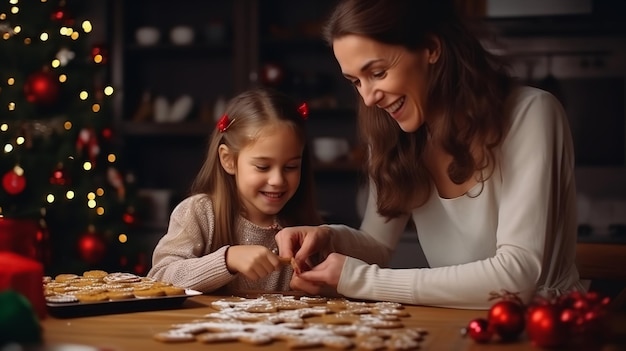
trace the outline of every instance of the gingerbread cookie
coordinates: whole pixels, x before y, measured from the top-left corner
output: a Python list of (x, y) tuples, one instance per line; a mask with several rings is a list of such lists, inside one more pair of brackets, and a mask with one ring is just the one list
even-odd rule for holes
[(282, 264), (291, 266), (293, 270), (296, 274), (300, 274), (302, 271), (301, 267), (299, 265), (295, 259), (294, 257), (289, 258), (285, 257), (280, 257), (279, 255), (279, 260)]
[(131, 273), (125, 273), (119, 272), (111, 273), (101, 270), (89, 270), (80, 275), (66, 273), (57, 275), (54, 280), (50, 277), (42, 280), (44, 296), (48, 303), (60, 303), (79, 302), (83, 303), (124, 300), (128, 299), (186, 295), (187, 291), (183, 288), (170, 283), (158, 281), (152, 278), (141, 277)]
[[(408, 315), (401, 304), (381, 302), (377, 303), (356, 302), (345, 299), (325, 299), (320, 297), (300, 298), (278, 294), (266, 294), (256, 298), (229, 297), (213, 301), (212, 306), (217, 311), (204, 315), (203, 319), (189, 323), (174, 325), (171, 330), (156, 334), (154, 339), (166, 342), (198, 341), (205, 343), (230, 342), (242, 342), (257, 345), (263, 345), (273, 342), (285, 342), (289, 349), (299, 348), (322, 347), (342, 349), (354, 348), (372, 350), (406, 350), (418, 348), (425, 334), (422, 329), (404, 328), (401, 318)], [(316, 315), (323, 323), (307, 322)], [(283, 309), (284, 305), (291, 306)]]
[(97, 280), (102, 280), (105, 276), (109, 275), (107, 274), (109, 273), (103, 270), (88, 270), (90, 271), (86, 271), (83, 273), (83, 277), (88, 278), (96, 279)]

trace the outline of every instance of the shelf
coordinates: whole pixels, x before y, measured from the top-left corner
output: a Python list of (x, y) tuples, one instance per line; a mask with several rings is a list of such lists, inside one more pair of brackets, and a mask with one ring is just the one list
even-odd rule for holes
[(356, 118), (356, 111), (351, 108), (323, 108), (317, 109), (310, 109), (309, 116), (309, 120), (328, 119), (352, 119)]
[(347, 173), (358, 172), (362, 169), (362, 165), (353, 160), (348, 160), (345, 159), (336, 161), (327, 163), (328, 162), (313, 161), (313, 168), (314, 172), (319, 173)]
[(188, 122), (168, 123), (142, 122), (124, 122), (121, 126), (121, 132), (127, 136), (160, 137), (164, 136), (181, 137), (208, 137), (212, 131), (214, 125), (208, 122), (194, 121), (186, 121)]
[(510, 18), (506, 17), (500, 18), (487, 18), (482, 22), (476, 23), (478, 29), (486, 29), (490, 32), (503, 36), (520, 37), (555, 36), (559, 37), (574, 36), (626, 36), (626, 26), (623, 20), (619, 20), (615, 18), (606, 18), (595, 16), (540, 16), (518, 17)]
[[(115, 102), (115, 121), (121, 144), (128, 149), (125, 161), (136, 176), (138, 188), (170, 189), (177, 195), (185, 194), (205, 158), (206, 145), (215, 129), (215, 122), (205, 117), (205, 106), (210, 110), (218, 96), (229, 98), (258, 84), (251, 80), (250, 72), (259, 73), (262, 65), (275, 59), (286, 71), (285, 92), (297, 99), (297, 103), (308, 102), (310, 112), (306, 125), (308, 141), (318, 137), (342, 137), (355, 145), (356, 119), (353, 91), (338, 73), (331, 50), (318, 33), (316, 24), (335, 0), (318, 0), (309, 2), (257, 1), (198, 1), (184, 0), (173, 7), (170, 1), (112, 0), (110, 21), (111, 39), (112, 84), (124, 92)], [(312, 166), (322, 203), (337, 221), (358, 224), (352, 211), (356, 182), (361, 165), (350, 155), (331, 163), (314, 162)], [(194, 98), (194, 105), (186, 120), (175, 123), (157, 123), (152, 113), (135, 118), (137, 111), (144, 101), (144, 92), (149, 92), (152, 98), (163, 95), (171, 105), (183, 93)], [(192, 27), (198, 35), (190, 45), (174, 45), (167, 35), (168, 31), (181, 23)], [(136, 40), (136, 30), (143, 26), (152, 26), (159, 29), (162, 35), (155, 45), (141, 45)], [(211, 19), (221, 19), (227, 28), (226, 40), (211, 42), (206, 30)], [(162, 223), (142, 223), (145, 232), (165, 233), (166, 229)], [(276, 24), (288, 29), (281, 33), (263, 32), (266, 25)]]
[(332, 53), (331, 49), (321, 38), (317, 39), (313, 38), (295, 38), (291, 39), (267, 39), (262, 41), (261, 45), (264, 52), (271, 52), (288, 50), (291, 52), (295, 51), (300, 52), (313, 53), (322, 52), (328, 54)]
[(207, 55), (228, 57), (232, 55), (233, 49), (231, 44), (210, 44), (205, 44), (176, 45), (170, 44), (159, 44), (147, 46), (144, 46), (136, 44), (130, 44), (125, 47), (128, 54), (139, 55), (144, 56), (157, 55), (160, 57), (164, 56), (168, 57), (180, 55), (192, 55), (196, 56)]

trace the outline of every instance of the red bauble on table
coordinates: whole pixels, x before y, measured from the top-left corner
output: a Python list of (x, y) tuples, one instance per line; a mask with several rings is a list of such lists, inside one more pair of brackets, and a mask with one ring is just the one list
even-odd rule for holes
[(463, 334), (469, 335), (473, 340), (479, 343), (486, 343), (490, 341), (493, 335), (492, 331), (489, 327), (489, 322), (484, 318), (477, 318), (472, 320), (464, 330)]
[(49, 106), (55, 104), (58, 100), (60, 92), (60, 85), (57, 77), (52, 72), (40, 71), (31, 74), (27, 79), (24, 85), (24, 93), (28, 102), (38, 105), (45, 106)]
[[(543, 307), (558, 314), (558, 320), (555, 324), (555, 328), (543, 332), (533, 321), (529, 320), (527, 326), (532, 344), (542, 345), (554, 340), (555, 346), (564, 345), (575, 342), (580, 344), (593, 345), (601, 345), (608, 336), (610, 331), (606, 325), (607, 307), (612, 299), (594, 292), (581, 293), (576, 291), (551, 299), (537, 299), (531, 310)], [(531, 329), (540, 329), (532, 333)], [(544, 321), (544, 320), (537, 317), (537, 321)]]
[(503, 293), (491, 293), (492, 298), (501, 298), (501, 300), (492, 305), (488, 313), (488, 319), (478, 318), (471, 320), (468, 326), (462, 329), (462, 334), (471, 336), (473, 340), (479, 343), (489, 342), (491, 335), (496, 335), (504, 342), (510, 342), (516, 339), (525, 329), (531, 345), (538, 347), (545, 348), (563, 347), (569, 345), (583, 345), (581, 349), (596, 349), (605, 342), (610, 335), (610, 331), (606, 324), (609, 305), (612, 299), (594, 292), (579, 292), (575, 291), (551, 298), (536, 296), (530, 306), (525, 306), (516, 294), (503, 291)]
[(562, 310), (559, 306), (551, 304), (544, 304), (530, 307), (526, 327), (528, 336), (533, 346), (542, 347), (556, 347), (564, 345), (567, 342), (569, 329), (566, 321), (561, 320)]
[(490, 309), (487, 318), (491, 329), (496, 334), (504, 341), (511, 341), (517, 339), (524, 329), (525, 325), (525, 310), (522, 304), (516, 301), (510, 300), (503, 300), (495, 303)]
[(20, 193), (25, 189), (26, 185), (26, 180), (23, 174), (19, 174), (14, 170), (16, 169), (12, 169), (5, 174), (2, 179), (2, 184), (4, 189), (8, 194), (12, 195), (16, 195)]
[(89, 264), (96, 264), (100, 262), (104, 257), (106, 252), (106, 246), (104, 240), (99, 236), (95, 233), (90, 231), (84, 234), (79, 238), (78, 243), (78, 247), (79, 255), (81, 259)]

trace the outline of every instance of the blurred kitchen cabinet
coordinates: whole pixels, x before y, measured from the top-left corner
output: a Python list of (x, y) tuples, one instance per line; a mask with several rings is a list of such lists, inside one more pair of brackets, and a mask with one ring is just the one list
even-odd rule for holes
[[(347, 139), (351, 146), (356, 146), (356, 120), (353, 108), (355, 93), (341, 75), (330, 49), (321, 39), (320, 27), (335, 0), (293, 2), (284, 0), (181, 1), (149, 0), (110, 0), (109, 30), (111, 51), (111, 80), (117, 92), (114, 106), (119, 140), (125, 148), (127, 168), (134, 170), (138, 188), (150, 190), (171, 189), (171, 207), (186, 195), (193, 178), (201, 166), (209, 137), (221, 102), (250, 87), (261, 85), (275, 87), (308, 104), (311, 110), (309, 121), (310, 140), (322, 136), (339, 136)], [(330, 164), (316, 163), (316, 178), (321, 210), (336, 221), (356, 223), (355, 201), (359, 164), (351, 157)]]
[(248, 83), (246, 55), (247, 37), (245, 33), (248, 21), (246, 0), (200, 2), (189, 0), (172, 1), (158, 0), (111, 0), (109, 21), (111, 49), (112, 82), (117, 90), (115, 108), (119, 138), (126, 148), (128, 166), (134, 170), (139, 188), (165, 188), (174, 190), (179, 196), (184, 196), (191, 181), (201, 164), (208, 136), (212, 130), (215, 112), (213, 108), (216, 101), (246, 88)]
[(316, 159), (315, 174), (318, 206), (327, 222), (342, 223), (358, 226), (360, 221), (356, 209), (356, 200), (360, 185), (362, 159), (356, 132), (356, 118), (355, 105), (357, 96), (355, 90), (342, 75), (331, 49), (324, 41), (321, 34), (323, 24), (337, 1), (333, 0), (299, 1), (277, 0), (256, 0), (253, 5), (258, 24), (258, 30), (252, 40), (253, 46), (257, 48), (258, 66), (251, 68), (250, 72), (257, 72), (257, 80), (259, 84), (273, 86), (288, 93), (299, 100), (307, 102), (312, 112), (307, 122), (313, 154), (315, 153), (313, 140), (320, 137), (333, 137), (347, 140), (350, 146), (350, 151), (347, 155), (331, 162), (326, 162)]

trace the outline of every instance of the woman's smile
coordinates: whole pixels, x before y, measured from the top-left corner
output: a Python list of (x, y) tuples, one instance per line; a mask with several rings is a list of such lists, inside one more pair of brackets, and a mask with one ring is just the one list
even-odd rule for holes
[(406, 101), (406, 97), (404, 96), (394, 102), (390, 105), (386, 107), (380, 107), (383, 109), (395, 119), (397, 119), (397, 115), (400, 111), (403, 106), (404, 106), (404, 102)]

